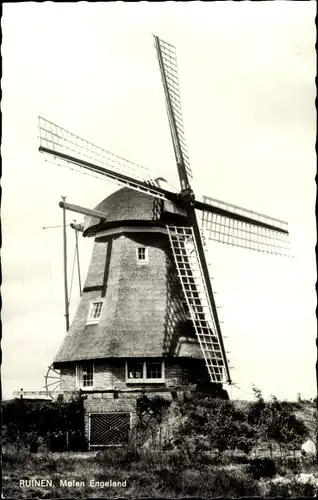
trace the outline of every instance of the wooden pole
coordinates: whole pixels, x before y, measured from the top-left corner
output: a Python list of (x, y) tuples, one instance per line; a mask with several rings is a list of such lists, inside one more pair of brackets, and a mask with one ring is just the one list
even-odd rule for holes
[[(82, 295), (81, 277), (80, 270), (79, 250), (78, 241), (78, 231), (79, 230), (75, 229), (76, 248), (76, 252), (77, 262), (78, 273), (79, 289), (80, 295)], [(76, 222), (75, 220), (74, 223)]]
[[(63, 246), (64, 268), (64, 287), (65, 307), (65, 311), (66, 331), (70, 330), (69, 329), (69, 309), (68, 292), (67, 271), (67, 247), (66, 226), (66, 210), (63, 206)], [(66, 198), (67, 197), (63, 196), (62, 195), (62, 199), (64, 203)]]

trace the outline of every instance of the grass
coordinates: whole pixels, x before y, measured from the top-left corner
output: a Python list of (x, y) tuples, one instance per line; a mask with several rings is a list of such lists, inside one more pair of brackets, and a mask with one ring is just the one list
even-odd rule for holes
[[(3, 498), (85, 498), (89, 497), (120, 498), (137, 498), (154, 497), (158, 498), (201, 497), (205, 498), (255, 496), (271, 497), (275, 496), (290, 497), (314, 496), (317, 492), (317, 487), (312, 483), (304, 484), (297, 481), (296, 473), (315, 470), (315, 464), (299, 463), (291, 460), (283, 463), (275, 462), (263, 470), (261, 464), (250, 458), (227, 453), (218, 457), (211, 456), (207, 453), (194, 457), (185, 456), (175, 451), (167, 452), (149, 451), (143, 452), (120, 448), (92, 453), (63, 453), (32, 454), (19, 452), (13, 457), (13, 450), (3, 452)], [(53, 479), (54, 487), (42, 487), (20, 488), (19, 479)], [(114, 481), (126, 481), (126, 487), (110, 487), (102, 488), (88, 486), (91, 479), (101, 482)], [(60, 480), (76, 480), (84, 482), (85, 487), (68, 487), (60, 486)]]

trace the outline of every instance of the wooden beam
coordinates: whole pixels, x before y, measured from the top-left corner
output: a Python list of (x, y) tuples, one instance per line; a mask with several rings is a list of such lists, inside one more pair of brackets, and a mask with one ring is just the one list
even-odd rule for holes
[(95, 210), (90, 209), (76, 205), (68, 203), (64, 201), (60, 202), (59, 201), (59, 206), (64, 209), (79, 213), (85, 215), (101, 219), (101, 220), (105, 220), (107, 216), (107, 214), (106, 213)]
[(76, 390), (54, 391), (25, 391), (22, 389), (19, 391), (14, 391), (13, 394), (14, 397), (20, 397), (41, 396), (48, 396), (56, 394), (83, 394), (110, 393), (146, 393), (144, 394), (150, 393), (165, 392), (178, 391), (193, 390), (196, 388), (196, 384), (191, 385), (181, 386), (176, 386), (166, 387), (168, 386), (145, 388), (144, 387), (121, 389), (123, 390), (118, 389), (84, 390)]
[(49, 398), (54, 391), (26, 391), (20, 390), (22, 391), (14, 391), (13, 393), (13, 397), (16, 398), (21, 398), (21, 399), (25, 398), (41, 396), (45, 396)]
[(173, 386), (169, 387), (165, 386), (160, 387), (147, 387), (147, 388), (140, 386), (141, 387), (136, 387), (124, 389), (113, 389), (97, 390), (99, 389), (93, 390), (81, 390), (80, 392), (85, 395), (89, 394), (104, 393), (119, 393), (117, 394), (126, 393), (145, 393), (143, 394), (152, 393), (168, 393), (174, 391), (179, 391), (194, 390), (196, 387), (196, 383), (191, 385), (181, 386)]
[(72, 223), (71, 222), (70, 227), (73, 229), (78, 232), (82, 232), (84, 231), (84, 227), (83, 224), (75, 223), (76, 222)]

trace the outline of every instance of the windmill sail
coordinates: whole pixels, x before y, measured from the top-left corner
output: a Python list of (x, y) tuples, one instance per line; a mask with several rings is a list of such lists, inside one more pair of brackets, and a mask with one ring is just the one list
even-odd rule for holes
[(95, 145), (83, 139), (61, 127), (39, 116), (39, 127), (38, 125), (40, 145), (39, 151), (49, 156), (52, 162), (64, 167), (78, 169), (81, 173), (85, 173), (105, 180), (105, 176), (117, 184), (127, 186), (138, 191), (145, 192), (150, 195), (162, 199), (170, 199), (170, 193), (159, 187), (154, 177), (147, 168), (125, 159)]
[(192, 173), (186, 143), (181, 106), (179, 87), (179, 83), (176, 53), (175, 47), (155, 36), (155, 42), (159, 63), (166, 100), (166, 104), (171, 132), (178, 168), (185, 169), (186, 176), (181, 176), (181, 185), (182, 189), (188, 188), (187, 177), (192, 178)]
[(227, 244), (267, 253), (290, 256), (290, 245), (288, 237), (288, 225), (286, 222), (249, 210), (205, 196), (204, 202), (218, 209), (221, 209), (220, 213), (205, 210), (202, 214), (202, 229), (208, 239)]
[(167, 226), (169, 238), (180, 281), (193, 324), (212, 383), (222, 383), (227, 382), (229, 378), (226, 370), (227, 362), (224, 357), (222, 346), (222, 342), (219, 336), (213, 312), (207, 291), (207, 288), (192, 227), (183, 227)]

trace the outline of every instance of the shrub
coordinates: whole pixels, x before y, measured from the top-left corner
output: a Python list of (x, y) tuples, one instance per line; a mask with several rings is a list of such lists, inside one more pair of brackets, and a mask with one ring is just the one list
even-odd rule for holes
[(295, 480), (291, 481), (281, 482), (269, 482), (267, 486), (265, 496), (273, 498), (280, 497), (284, 498), (297, 497), (301, 498), (312, 497), (317, 497), (317, 488), (311, 483), (300, 483)]
[(7, 444), (8, 445), (3, 446), (2, 453), (2, 457), (3, 463), (12, 464), (20, 464), (25, 463), (29, 461), (30, 454), (27, 449), (26, 447), (19, 447), (11, 443)]
[(259, 441), (273, 441), (282, 445), (286, 445), (290, 444), (294, 447), (300, 444), (303, 439), (308, 433), (306, 425), (293, 414), (293, 405), (286, 402), (281, 402), (273, 395), (269, 403), (265, 403), (260, 391), (254, 388), (254, 392), (257, 396), (257, 401), (250, 406), (247, 421), (255, 430)]
[(189, 466), (191, 463), (188, 456), (180, 450), (175, 450), (165, 455), (165, 460), (167, 457), (167, 461), (169, 465), (173, 468), (180, 469)]
[(250, 460), (249, 470), (254, 478), (256, 479), (272, 477), (277, 473), (277, 470), (275, 462), (271, 459), (267, 458), (258, 458)]
[(20, 442), (24, 446), (28, 446), (31, 452), (37, 452), (40, 444), (43, 446), (45, 442), (56, 451), (61, 451), (65, 449), (65, 438), (66, 432), (68, 432), (70, 449), (77, 450), (83, 448), (83, 405), (81, 399), (77, 398), (67, 403), (60, 401), (55, 402), (43, 401), (31, 401), (18, 399), (10, 401), (4, 403), (2, 409), (2, 424), (3, 428), (2, 437), (2, 441), (3, 445)]
[(149, 398), (145, 394), (137, 399), (137, 427), (143, 429), (147, 428), (149, 425), (153, 424), (157, 425), (161, 423), (166, 412), (171, 402), (159, 396), (153, 398)]
[[(137, 398), (136, 413), (137, 411), (137, 421), (136, 428), (132, 434), (130, 441), (134, 446), (139, 447), (147, 443), (151, 447), (157, 439), (160, 426), (170, 405), (171, 402), (159, 396), (155, 396), (154, 398), (150, 398), (145, 395)], [(149, 439), (152, 443), (148, 441)]]
[(180, 445), (180, 443), (192, 453), (199, 449), (217, 448), (221, 453), (227, 449), (239, 449), (247, 453), (251, 450), (255, 442), (255, 431), (251, 425), (247, 422), (247, 416), (245, 412), (236, 408), (233, 402), (224, 400), (210, 398), (206, 396), (195, 398), (183, 406), (182, 412), (185, 417), (183, 423), (180, 427), (175, 443)]

